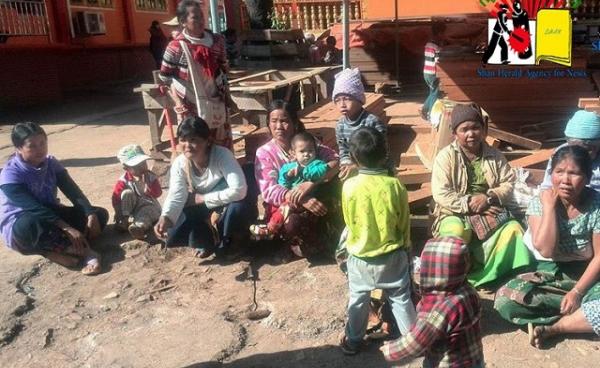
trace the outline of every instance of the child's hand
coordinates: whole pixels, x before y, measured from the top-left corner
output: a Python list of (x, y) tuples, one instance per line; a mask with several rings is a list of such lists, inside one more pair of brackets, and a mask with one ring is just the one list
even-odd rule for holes
[(297, 166), (292, 169), (288, 170), (288, 172), (286, 174), (287, 178), (290, 179), (295, 178), (298, 174), (298, 166)]
[(338, 173), (339, 179), (343, 181), (352, 176), (357, 170), (357, 166), (354, 164), (348, 164), (340, 166), (339, 175)]

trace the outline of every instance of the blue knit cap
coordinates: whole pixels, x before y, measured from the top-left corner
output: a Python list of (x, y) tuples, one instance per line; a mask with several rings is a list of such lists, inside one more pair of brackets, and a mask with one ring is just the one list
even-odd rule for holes
[(583, 110), (578, 110), (567, 123), (564, 133), (567, 138), (591, 140), (600, 139), (600, 118), (596, 113)]

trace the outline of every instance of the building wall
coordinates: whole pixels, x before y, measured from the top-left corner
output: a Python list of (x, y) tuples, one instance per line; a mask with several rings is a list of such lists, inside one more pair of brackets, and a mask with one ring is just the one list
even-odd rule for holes
[(469, 13), (486, 12), (486, 9), (480, 5), (479, 0), (434, 0), (430, 1), (424, 0), (415, 1), (397, 0), (363, 0), (363, 9), (366, 13), (364, 19), (394, 19), (394, 3), (397, 2), (398, 6), (398, 13), (399, 17), (406, 17), (440, 15), (461, 14)]
[[(177, 0), (168, 0), (168, 12), (150, 12), (137, 10), (133, 0), (114, 0), (114, 9), (82, 7), (71, 7), (72, 15), (77, 11), (95, 11), (104, 13), (106, 28), (106, 35), (79, 37), (72, 38), (67, 5), (68, 0), (46, 0), (50, 25), (51, 36), (19, 37), (10, 37), (5, 44), (0, 44), (0, 79), (4, 90), (0, 97), (0, 107), (18, 107), (61, 100), (67, 92), (94, 85), (100, 85), (105, 82), (137, 78), (152, 80), (151, 72), (156, 68), (148, 48), (149, 33), (148, 28), (153, 20), (164, 21), (173, 18)], [(166, 36), (170, 33), (167, 27), (163, 27)]]

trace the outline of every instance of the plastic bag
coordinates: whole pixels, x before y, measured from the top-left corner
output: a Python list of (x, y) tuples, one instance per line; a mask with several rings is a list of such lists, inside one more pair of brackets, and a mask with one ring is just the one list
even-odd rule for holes
[(530, 174), (525, 168), (517, 168), (513, 170), (517, 178), (514, 185), (512, 196), (506, 206), (516, 219), (520, 220), (524, 219), (529, 203), (533, 197), (539, 195), (539, 189), (536, 187), (531, 187), (527, 184), (527, 180)]

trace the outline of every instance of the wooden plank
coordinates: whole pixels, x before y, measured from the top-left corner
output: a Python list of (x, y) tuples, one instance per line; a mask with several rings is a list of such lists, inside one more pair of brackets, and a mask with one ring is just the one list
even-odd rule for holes
[(431, 170), (424, 168), (416, 170), (410, 170), (401, 172), (396, 175), (401, 182), (406, 185), (415, 184), (420, 184), (431, 181)]
[(499, 140), (488, 135), (485, 140), (486, 140), (487, 144), (492, 147), (497, 148), (499, 147), (501, 142)]
[(415, 145), (415, 150), (418, 156), (422, 163), (427, 169), (432, 170), (433, 165), (433, 161), (431, 153), (431, 150), (426, 147), (421, 143), (423, 142), (416, 142)]
[(539, 149), (543, 146), (541, 142), (523, 137), (506, 131), (491, 127), (488, 127), (488, 135), (499, 140), (510, 143), (525, 148), (535, 150)]
[[(270, 69), (265, 71), (253, 74), (239, 78), (229, 81), (229, 85), (234, 84), (244, 81), (248, 80), (252, 80), (256, 78), (264, 77), (268, 77), (269, 74), (277, 72), (277, 70), (275, 69)], [(268, 80), (268, 78), (266, 78), (262, 80)]]
[(549, 160), (555, 149), (553, 147), (548, 149), (544, 149), (537, 151), (532, 154), (528, 156), (509, 161), (509, 164), (513, 167), (524, 167), (524, 168), (538, 164), (542, 163)]
[(432, 223), (432, 218), (428, 215), (410, 215), (410, 224), (411, 228), (419, 228), (428, 229), (431, 227)]
[(422, 188), (415, 191), (409, 191), (408, 194), (408, 198), (409, 206), (413, 206), (414, 207), (422, 204), (426, 202), (432, 196), (431, 189), (432, 188)]

